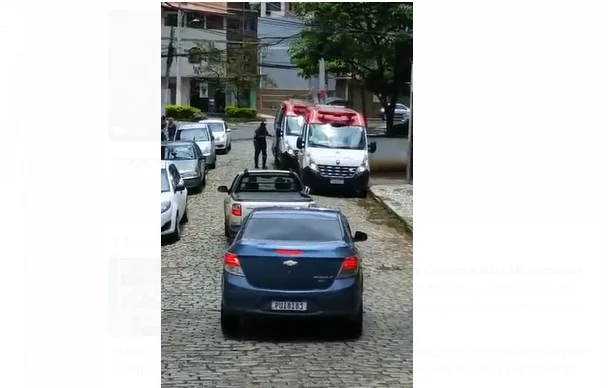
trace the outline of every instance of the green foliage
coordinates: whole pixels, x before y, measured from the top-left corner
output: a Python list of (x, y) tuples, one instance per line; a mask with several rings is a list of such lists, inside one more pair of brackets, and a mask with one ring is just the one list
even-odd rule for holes
[(410, 80), (413, 57), (413, 8), (412, 3), (330, 2), (295, 3), (294, 12), (305, 20), (306, 26), (299, 38), (290, 44), (289, 52), (293, 63), (300, 67), (302, 76), (309, 77), (318, 74), (318, 63), (321, 58), (325, 59), (326, 70), (334, 74), (349, 74), (361, 83), (363, 87), (378, 96), (387, 113), (387, 124), (391, 129), (395, 102), (397, 97), (408, 92), (407, 84)]
[(167, 117), (171, 117), (177, 120), (200, 120), (205, 118), (200, 109), (189, 106), (177, 105), (167, 105), (165, 109), (165, 114)]
[(257, 118), (257, 112), (255, 109), (239, 107), (235, 105), (230, 105), (225, 108), (225, 113), (227, 118), (240, 118), (253, 119)]

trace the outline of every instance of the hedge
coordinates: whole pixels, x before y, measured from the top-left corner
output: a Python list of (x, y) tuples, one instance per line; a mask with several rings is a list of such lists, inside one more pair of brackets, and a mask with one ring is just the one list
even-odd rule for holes
[(167, 105), (165, 109), (165, 114), (167, 117), (171, 117), (176, 120), (200, 120), (204, 119), (204, 115), (200, 109), (189, 106), (177, 105)]
[(257, 112), (255, 109), (240, 107), (233, 105), (225, 107), (225, 113), (227, 118), (238, 118), (253, 119), (257, 118)]

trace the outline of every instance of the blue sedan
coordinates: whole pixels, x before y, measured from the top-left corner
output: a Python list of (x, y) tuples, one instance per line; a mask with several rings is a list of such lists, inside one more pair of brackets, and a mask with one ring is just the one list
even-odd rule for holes
[(354, 339), (362, 335), (362, 313), (363, 277), (359, 255), (354, 243), (367, 240), (367, 235), (362, 232), (352, 233), (346, 217), (339, 210), (314, 208), (256, 208), (248, 215), (234, 241), (225, 254), (222, 284), (221, 325), (223, 333), (229, 336), (238, 333), (241, 318), (256, 316), (341, 319), (345, 324), (345, 333)]

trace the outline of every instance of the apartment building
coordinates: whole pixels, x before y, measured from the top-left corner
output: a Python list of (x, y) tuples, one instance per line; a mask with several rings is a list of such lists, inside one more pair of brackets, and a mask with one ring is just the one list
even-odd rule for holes
[[(200, 43), (210, 44), (217, 49), (226, 52), (231, 49), (246, 36), (257, 37), (257, 10), (252, 17), (245, 18), (242, 12), (235, 12), (240, 3), (200, 2), (162, 2), (161, 7), (161, 83), (163, 90), (163, 106), (169, 103), (194, 106), (205, 112), (215, 112), (222, 111), (224, 107), (235, 102), (229, 66), (212, 74), (196, 64), (190, 63), (188, 57), (180, 57), (179, 55), (187, 54)], [(242, 105), (255, 107), (256, 95), (250, 96), (248, 90), (238, 94), (248, 96), (241, 99)], [(173, 47), (173, 55), (169, 54), (170, 41)], [(257, 75), (257, 60), (252, 65)], [(171, 57), (169, 69), (167, 74), (168, 57)], [(179, 77), (181, 88), (176, 87)], [(169, 90), (166, 89), (168, 79)], [(234, 33), (241, 30), (240, 34)]]

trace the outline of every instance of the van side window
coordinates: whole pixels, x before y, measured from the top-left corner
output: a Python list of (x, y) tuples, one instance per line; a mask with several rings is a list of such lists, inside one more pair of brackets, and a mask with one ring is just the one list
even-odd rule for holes
[(275, 129), (279, 130), (282, 129), (283, 125), (282, 124), (284, 116), (285, 108), (286, 107), (282, 104), (281, 103), (281, 107), (279, 110), (275, 124)]

